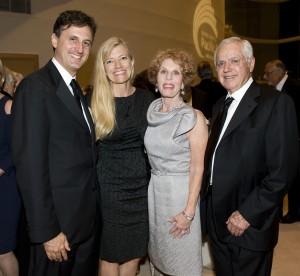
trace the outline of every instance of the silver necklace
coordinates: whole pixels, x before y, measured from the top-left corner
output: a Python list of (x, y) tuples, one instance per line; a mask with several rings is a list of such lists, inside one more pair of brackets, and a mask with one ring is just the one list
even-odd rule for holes
[[(183, 102), (183, 100), (181, 97), (181, 100), (179, 104), (167, 111), (165, 112), (169, 113), (179, 108), (179, 106), (180, 108)], [(162, 105), (162, 101), (161, 104), (158, 109), (158, 111), (162, 111), (163, 103)]]

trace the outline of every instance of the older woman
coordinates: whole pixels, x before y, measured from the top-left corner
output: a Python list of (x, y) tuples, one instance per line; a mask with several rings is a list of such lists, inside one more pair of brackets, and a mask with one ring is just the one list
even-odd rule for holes
[(144, 148), (144, 134), (147, 127), (146, 113), (150, 104), (154, 99), (153, 94), (149, 91), (133, 87), (131, 83), (134, 72), (134, 60), (133, 55), (126, 42), (120, 38), (112, 37), (101, 45), (97, 55), (96, 61), (94, 87), (91, 106), (94, 119), (99, 152), (97, 170), (102, 200), (103, 220), (103, 230), (101, 239), (100, 258), (100, 271), (103, 276), (124, 276), (135, 275), (139, 260), (147, 254), (148, 238), (148, 217), (147, 192), (150, 175), (150, 168)]
[(149, 255), (155, 270), (154, 275), (161, 275), (200, 276), (202, 271), (201, 236), (199, 208), (199, 194), (203, 171), (204, 156), (208, 134), (205, 118), (201, 112), (195, 110), (184, 102), (181, 95), (186, 85), (191, 85), (195, 76), (194, 66), (191, 56), (183, 50), (169, 49), (156, 55), (149, 68), (149, 80), (154, 84), (161, 94), (161, 98), (156, 100), (150, 105), (147, 115), (149, 125), (145, 135), (145, 144), (152, 170), (151, 179), (148, 193), (150, 234)]

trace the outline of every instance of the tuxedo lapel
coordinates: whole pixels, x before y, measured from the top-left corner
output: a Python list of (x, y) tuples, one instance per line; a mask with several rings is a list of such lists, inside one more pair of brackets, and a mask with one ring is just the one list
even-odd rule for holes
[(93, 143), (95, 140), (95, 133), (93, 121), (91, 117), (90, 112), (87, 106), (85, 99), (84, 99), (82, 94), (80, 95), (82, 104), (90, 127), (90, 130), (88, 126), (81, 109), (79, 108), (74, 97), (67, 86), (59, 72), (51, 60), (50, 60), (46, 66), (50, 71), (50, 75), (54, 77), (52, 78), (56, 84), (53, 85), (57, 86), (56, 94), (58, 97), (64, 104), (67, 108), (74, 116), (80, 123), (83, 127), (87, 128), (87, 129), (90, 133), (92, 137)]
[(213, 113), (212, 117), (210, 121), (209, 128), (209, 129), (211, 133), (211, 129), (218, 115), (218, 114), (223, 106), (225, 101), (225, 98), (227, 97), (223, 97), (219, 100), (218, 100), (213, 109)]
[(94, 142), (95, 140), (95, 134), (94, 123), (91, 116), (90, 111), (86, 102), (86, 100), (83, 96), (81, 92), (80, 96), (81, 102), (89, 124), (91, 132), (91, 135)]
[(78, 106), (73, 96), (68, 88), (65, 83), (63, 79), (61, 77), (61, 80), (57, 89), (56, 93), (57, 95), (67, 108), (74, 116), (84, 127), (88, 128), (87, 122), (86, 122), (83, 114), (81, 109)]
[(254, 100), (260, 95), (260, 91), (259, 86), (258, 86), (254, 83), (252, 83), (252, 84), (248, 89), (241, 101), (227, 127), (221, 140), (225, 138), (228, 135), (242, 123), (249, 115), (257, 105), (257, 102)]

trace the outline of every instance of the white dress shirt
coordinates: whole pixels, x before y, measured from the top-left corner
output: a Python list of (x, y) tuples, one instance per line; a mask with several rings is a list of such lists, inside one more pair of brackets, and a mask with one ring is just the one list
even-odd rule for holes
[(250, 77), (246, 83), (238, 90), (231, 94), (229, 92), (226, 97), (226, 98), (231, 97), (234, 99), (229, 107), (226, 118), (217, 143), (213, 154), (212, 160), (211, 173), (210, 180), (210, 184), (212, 184), (213, 176), (214, 161), (215, 157), (215, 152), (221, 139), (231, 120), (240, 102), (248, 89), (253, 81), (253, 77)]
[[(70, 84), (73, 78), (74, 79), (76, 80), (76, 78), (70, 75), (64, 67), (63, 67), (53, 56), (52, 61), (58, 70), (62, 77), (69, 89), (72, 95), (74, 96), (73, 90)], [(81, 104), (83, 113), (85, 120), (86, 121), (90, 131), (91, 131), (90, 125), (89, 125), (86, 114), (85, 113), (84, 109), (81, 102)]]
[(288, 77), (288, 76), (286, 73), (283, 78), (281, 80), (276, 86), (276, 89), (279, 91), (281, 91), (284, 84)]

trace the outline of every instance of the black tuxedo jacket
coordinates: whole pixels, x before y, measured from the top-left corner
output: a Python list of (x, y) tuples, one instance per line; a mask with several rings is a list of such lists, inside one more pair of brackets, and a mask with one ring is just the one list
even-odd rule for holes
[[(217, 234), (221, 241), (238, 243), (242, 247), (256, 251), (272, 249), (276, 245), (278, 238), (279, 218), (278, 207), (293, 180), (297, 170), (298, 148), (297, 126), (294, 106), (291, 98), (285, 94), (269, 88), (264, 89), (253, 82), (242, 99), (231, 120), (216, 150), (213, 170), (212, 191), (212, 208)], [(251, 225), (241, 237), (233, 237), (227, 229), (226, 222), (230, 215), (237, 209)], [(203, 233), (207, 234), (206, 223), (206, 197), (209, 185), (208, 175), (204, 174), (201, 192), (201, 209)], [(224, 102), (224, 97), (216, 105), (213, 113), (212, 126), (217, 114)], [(208, 166), (208, 156), (205, 156), (205, 173)]]
[(287, 93), (293, 100), (295, 105), (297, 118), (298, 127), (299, 135), (300, 138), (300, 107), (299, 109), (300, 101), (300, 81), (289, 76), (288, 77), (286, 81), (283, 86), (281, 91)]
[(92, 231), (97, 217), (97, 203), (99, 203), (99, 195), (97, 191), (97, 180), (95, 166), (96, 161), (95, 138), (93, 123), (85, 102), (82, 100), (91, 130), (90, 131), (81, 111), (53, 62), (49, 61), (46, 66), (24, 79), (18, 87), (12, 109), (13, 122), (12, 129), (12, 146), (14, 162), (17, 170), (17, 178), (24, 203), (29, 226), (29, 233), (32, 243), (42, 243), (53, 238), (62, 232), (67, 236), (69, 242), (77, 242), (86, 239)]

